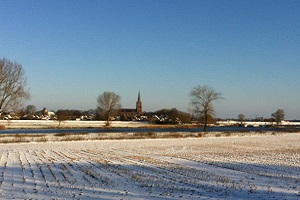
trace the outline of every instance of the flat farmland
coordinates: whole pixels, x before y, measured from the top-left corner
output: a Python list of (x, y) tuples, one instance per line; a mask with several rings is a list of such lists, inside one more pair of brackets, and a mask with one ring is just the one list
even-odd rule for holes
[(236, 137), (166, 139), (121, 140), (50, 142), (40, 142), (5, 144), (0, 144), (0, 199), (7, 199), (296, 199), (300, 199), (300, 134), (288, 133), (279, 135)]

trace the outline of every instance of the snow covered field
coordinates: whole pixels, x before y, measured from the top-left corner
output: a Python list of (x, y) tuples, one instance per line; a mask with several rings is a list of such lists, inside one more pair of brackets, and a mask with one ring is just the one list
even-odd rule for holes
[[(58, 121), (52, 120), (0, 120), (0, 125), (4, 125), (6, 128), (17, 129), (38, 129), (53, 128), (57, 128), (59, 124)], [(80, 121), (70, 120), (68, 121), (63, 121), (60, 125), (61, 128), (91, 128), (89, 127), (95, 128), (104, 127), (106, 122), (104, 121)], [(139, 122), (114, 121), (111, 122), (111, 127), (138, 127), (145, 126), (145, 123)]]
[(273, 136), (230, 137), (171, 139), (161, 139), (102, 141), (53, 142), (4, 144), (0, 144), (0, 199), (296, 199), (300, 199), (300, 134), (286, 134)]

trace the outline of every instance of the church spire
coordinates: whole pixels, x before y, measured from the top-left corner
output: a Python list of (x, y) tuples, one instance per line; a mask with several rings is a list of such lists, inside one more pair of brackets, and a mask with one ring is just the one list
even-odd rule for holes
[(140, 96), (140, 90), (138, 94), (138, 99), (136, 103), (136, 111), (138, 115), (141, 115), (142, 113), (142, 104)]

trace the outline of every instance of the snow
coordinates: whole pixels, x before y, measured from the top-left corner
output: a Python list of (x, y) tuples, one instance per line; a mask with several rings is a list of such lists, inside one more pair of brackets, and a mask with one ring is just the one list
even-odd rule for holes
[[(57, 128), (59, 124), (59, 122), (55, 120), (0, 120), (0, 124), (5, 126), (6, 128), (17, 129), (38, 129), (53, 128)], [(68, 121), (64, 121), (60, 124), (60, 128), (91, 128), (89, 127), (95, 128), (104, 127), (106, 123), (106, 121), (84, 121), (66, 120)], [(138, 127), (145, 126), (145, 123), (141, 122), (125, 121), (112, 121), (110, 125), (112, 127), (129, 127), (134, 128)]]
[(165, 139), (87, 141), (65, 142), (41, 142), (6, 144), (0, 144), (0, 199), (7, 199), (290, 199), (300, 199), (300, 134), (291, 133), (273, 136), (230, 137), (206, 138)]

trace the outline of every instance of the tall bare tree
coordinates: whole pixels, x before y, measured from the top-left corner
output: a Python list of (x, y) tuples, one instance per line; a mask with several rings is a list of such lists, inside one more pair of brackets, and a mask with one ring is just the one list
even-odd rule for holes
[(272, 118), (276, 123), (278, 125), (280, 124), (283, 119), (284, 121), (285, 115), (285, 113), (283, 109), (277, 109), (277, 111), (271, 114)]
[(212, 88), (206, 85), (200, 86), (201, 85), (194, 87), (190, 93), (190, 98), (191, 104), (193, 107), (193, 112), (200, 118), (204, 119), (204, 131), (207, 131), (208, 120), (209, 116), (214, 116), (214, 109), (212, 103), (214, 101), (219, 99), (223, 99), (221, 93), (217, 92)]
[(113, 117), (121, 107), (120, 101), (121, 99), (121, 97), (115, 93), (106, 91), (107, 92), (105, 92), (98, 96), (97, 100), (98, 106), (98, 110), (99, 112), (103, 112), (104, 115), (106, 120), (106, 126), (109, 126), (110, 124), (111, 117)]
[(26, 77), (24, 77), (24, 73), (22, 65), (4, 58), (0, 60), (0, 113), (7, 112), (7, 111), (15, 109), (21, 105), (22, 101), (22, 100), (29, 99), (30, 97), (29, 91), (28, 93), (25, 88), (26, 84)]

